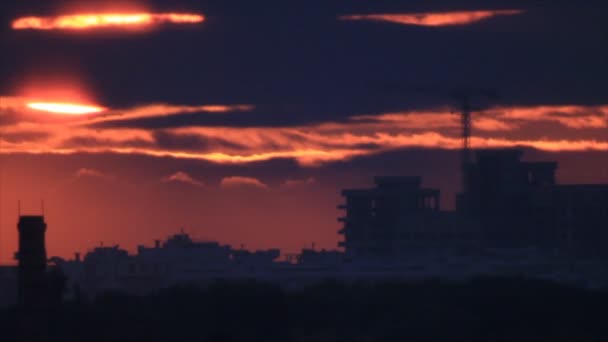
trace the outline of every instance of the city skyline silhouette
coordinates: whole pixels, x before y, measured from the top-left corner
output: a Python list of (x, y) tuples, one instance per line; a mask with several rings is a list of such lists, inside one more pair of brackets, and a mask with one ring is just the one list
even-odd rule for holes
[[(24, 341), (193, 340), (216, 341), (367, 341), (388, 340), (453, 341), (604, 340), (598, 311), (606, 302), (608, 246), (608, 100), (605, 90), (608, 54), (605, 0), (540, 2), (527, 0), (346, 1), (330, 0), (252, 2), (247, 0), (22, 0), (0, 2), (0, 329), (0, 338)], [(236, 318), (240, 329), (228, 328)]]
[[(48, 217), (60, 231), (48, 241), (49, 250), (63, 257), (100, 243), (119, 243), (133, 252), (139, 242), (163, 238), (182, 224), (198, 237), (258, 248), (278, 247), (294, 252), (313, 243), (331, 249), (337, 243), (334, 205), (342, 188), (365, 186), (376, 175), (423, 175), (425, 187), (441, 188), (444, 208), (455, 208), (454, 193), (458, 192), (461, 100), (454, 97), (454, 90), (495, 89), (499, 97), (472, 96), (472, 148), (522, 146), (529, 161), (555, 160), (561, 164), (556, 176), (561, 183), (608, 183), (605, 133), (607, 108), (601, 80), (607, 78), (601, 20), (595, 18), (600, 1), (576, 7), (563, 1), (546, 7), (524, 1), (509, 3), (388, 3), (317, 1), (303, 6), (276, 2), (256, 7), (244, 1), (222, 4), (186, 0), (170, 5), (158, 1), (134, 2), (28, 2), (2, 4), (2, 49), (6, 52), (0, 73), (3, 179), (0, 248), (0, 263), (10, 262), (16, 243), (17, 201), (21, 200), (24, 210), (37, 212), (40, 200), (45, 199)], [(51, 22), (54, 15), (111, 11), (113, 7), (127, 13), (189, 13), (204, 16), (203, 22), (154, 24), (154, 28), (93, 27), (80, 30), (13, 28), (14, 20), (33, 17)], [(261, 215), (268, 207), (277, 208), (281, 215)], [(425, 20), (413, 24), (407, 15), (415, 13)], [(438, 17), (444, 24), (427, 26), (424, 22)], [(374, 13), (386, 13), (387, 17), (364, 17)], [(232, 207), (240, 207), (239, 215), (232, 215)], [(49, 107), (54, 102), (74, 105)]]

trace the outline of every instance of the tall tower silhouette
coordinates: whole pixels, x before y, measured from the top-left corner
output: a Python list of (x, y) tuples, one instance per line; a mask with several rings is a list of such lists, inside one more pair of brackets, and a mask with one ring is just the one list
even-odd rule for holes
[(43, 216), (20, 216), (18, 224), (19, 240), (19, 249), (16, 256), (18, 260), (18, 312), (19, 318), (18, 334), (22, 342), (32, 342), (47, 341), (48, 325), (48, 289), (46, 269), (47, 261), (45, 242), (45, 234), (47, 226)]

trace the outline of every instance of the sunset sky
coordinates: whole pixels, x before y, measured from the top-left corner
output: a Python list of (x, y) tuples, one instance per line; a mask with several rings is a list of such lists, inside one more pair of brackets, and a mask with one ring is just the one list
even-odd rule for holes
[(336, 248), (341, 188), (371, 186), (374, 175), (423, 175), (425, 186), (441, 188), (443, 208), (451, 209), (459, 186), (458, 150), (460, 146), (458, 104), (449, 94), (455, 89), (494, 89), (499, 98), (472, 97), (480, 112), (474, 114), (473, 147), (525, 147), (527, 160), (559, 160), (558, 181), (573, 183), (608, 182), (608, 26), (605, 19), (607, 2), (537, 1), (370, 1), (354, 0), (264, 1), (237, 0), (111, 1), (24, 0), (0, 2), (0, 263), (10, 262), (16, 247), (17, 202), (21, 200), (22, 213), (39, 214), (44, 199), (49, 254), (65, 256), (100, 245), (118, 244), (130, 250), (184, 229), (195, 237), (254, 249), (276, 247), (292, 253), (314, 242), (318, 247)]

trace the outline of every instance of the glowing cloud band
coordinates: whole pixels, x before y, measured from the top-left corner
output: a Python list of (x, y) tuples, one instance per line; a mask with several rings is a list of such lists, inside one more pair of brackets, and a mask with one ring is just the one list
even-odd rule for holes
[(342, 20), (352, 20), (381, 21), (399, 24), (423, 26), (430, 26), (434, 27), (441, 26), (465, 25), (470, 24), (497, 16), (506, 15), (514, 15), (523, 13), (523, 10), (487, 10), (485, 11), (470, 11), (448, 12), (431, 12), (415, 13), (393, 14), (373, 14), (349, 15), (338, 17)]
[[(450, 113), (450, 108), (437, 108), (424, 111), (409, 111), (355, 116), (343, 122), (325, 122), (303, 125), (268, 127), (251, 127), (231, 126), (229, 118), (222, 126), (187, 125), (175, 127), (156, 127), (140, 126), (139, 119), (175, 116), (191, 113), (206, 115), (252, 109), (251, 105), (202, 105), (198, 106), (158, 104), (122, 109), (107, 108), (102, 115), (74, 115), (68, 120), (46, 120), (45, 115), (34, 115), (24, 112), (21, 121), (18, 116), (27, 106), (43, 100), (2, 97), (0, 115), (7, 115), (0, 140), (3, 147), (0, 153), (62, 154), (85, 153), (108, 153), (126, 155), (143, 155), (152, 157), (199, 160), (220, 164), (245, 164), (280, 159), (291, 159), (304, 166), (316, 166), (327, 163), (346, 160), (359, 156), (368, 156), (405, 148), (424, 148), (454, 150), (461, 148), (459, 115)], [(605, 130), (608, 126), (608, 105), (593, 106), (575, 105), (541, 105), (533, 106), (492, 107), (473, 117), (474, 137), (470, 140), (473, 148), (529, 147), (547, 151), (608, 151), (608, 142), (605, 138)], [(186, 182), (187, 178), (182, 175), (170, 180)], [(113, 121), (118, 124), (105, 126), (97, 123)]]
[(66, 15), (51, 17), (37, 17), (35, 16), (19, 18), (13, 21), (12, 28), (16, 30), (30, 29), (37, 30), (81, 30), (101, 28), (134, 27), (150, 26), (169, 23), (174, 24), (195, 24), (203, 22), (205, 19), (203, 15), (186, 13), (101, 13), (99, 14), (80, 14)]
[(41, 102), (33, 102), (31, 103), (27, 103), (27, 107), (31, 109), (57, 114), (74, 115), (81, 115), (98, 113), (103, 112), (106, 108), (90, 105), (77, 104), (69, 103), (63, 103)]

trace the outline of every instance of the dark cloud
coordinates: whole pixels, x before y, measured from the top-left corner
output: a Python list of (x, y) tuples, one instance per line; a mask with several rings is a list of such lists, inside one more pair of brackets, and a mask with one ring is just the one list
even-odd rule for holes
[(210, 138), (199, 135), (182, 134), (178, 134), (162, 131), (157, 131), (152, 134), (159, 148), (182, 150), (209, 151), (219, 149), (242, 150), (246, 149), (245, 146), (226, 140), (219, 138)]
[(75, 137), (69, 138), (61, 142), (59, 146), (61, 148), (95, 148), (99, 147), (103, 148), (120, 147), (150, 147), (151, 143), (143, 140), (133, 139), (120, 141), (109, 139), (98, 138), (91, 136), (77, 136)]
[[(4, 32), (8, 38), (2, 45), (8, 67), (2, 69), (2, 92), (9, 92), (27, 75), (52, 75), (74, 73), (84, 80), (101, 102), (110, 106), (126, 106), (154, 101), (184, 104), (217, 103), (252, 103), (264, 109), (251, 113), (239, 113), (232, 116), (230, 125), (278, 125), (343, 119), (351, 115), (452, 104), (452, 100), (441, 95), (404, 92), (388, 93), (379, 88), (382, 82), (396, 81), (406, 85), (432, 84), (447, 89), (463, 85), (494, 87), (502, 93), (502, 102), (513, 104), (581, 103), (592, 104), (605, 102), (601, 80), (608, 78), (606, 29), (599, 5), (576, 5), (563, 1), (539, 4), (531, 1), (416, 1), (398, 4), (393, 1), (315, 1), (297, 4), (272, 1), (263, 5), (248, 1), (178, 1), (174, 2), (149, 2), (151, 6), (163, 11), (170, 8), (204, 12), (209, 20), (197, 28), (174, 28), (141, 35), (73, 34), (30, 32)], [(499, 8), (515, 8), (527, 9), (526, 14), (497, 18), (467, 27), (432, 29), (373, 23), (336, 21), (337, 14)], [(227, 124), (226, 118), (207, 117), (201, 118), (192, 114), (173, 118), (140, 120), (130, 124), (148, 127), (180, 126), (185, 122), (203, 125)], [(5, 21), (17, 14), (52, 11), (62, 7), (51, 1), (30, 1), (11, 6), (4, 16)]]

